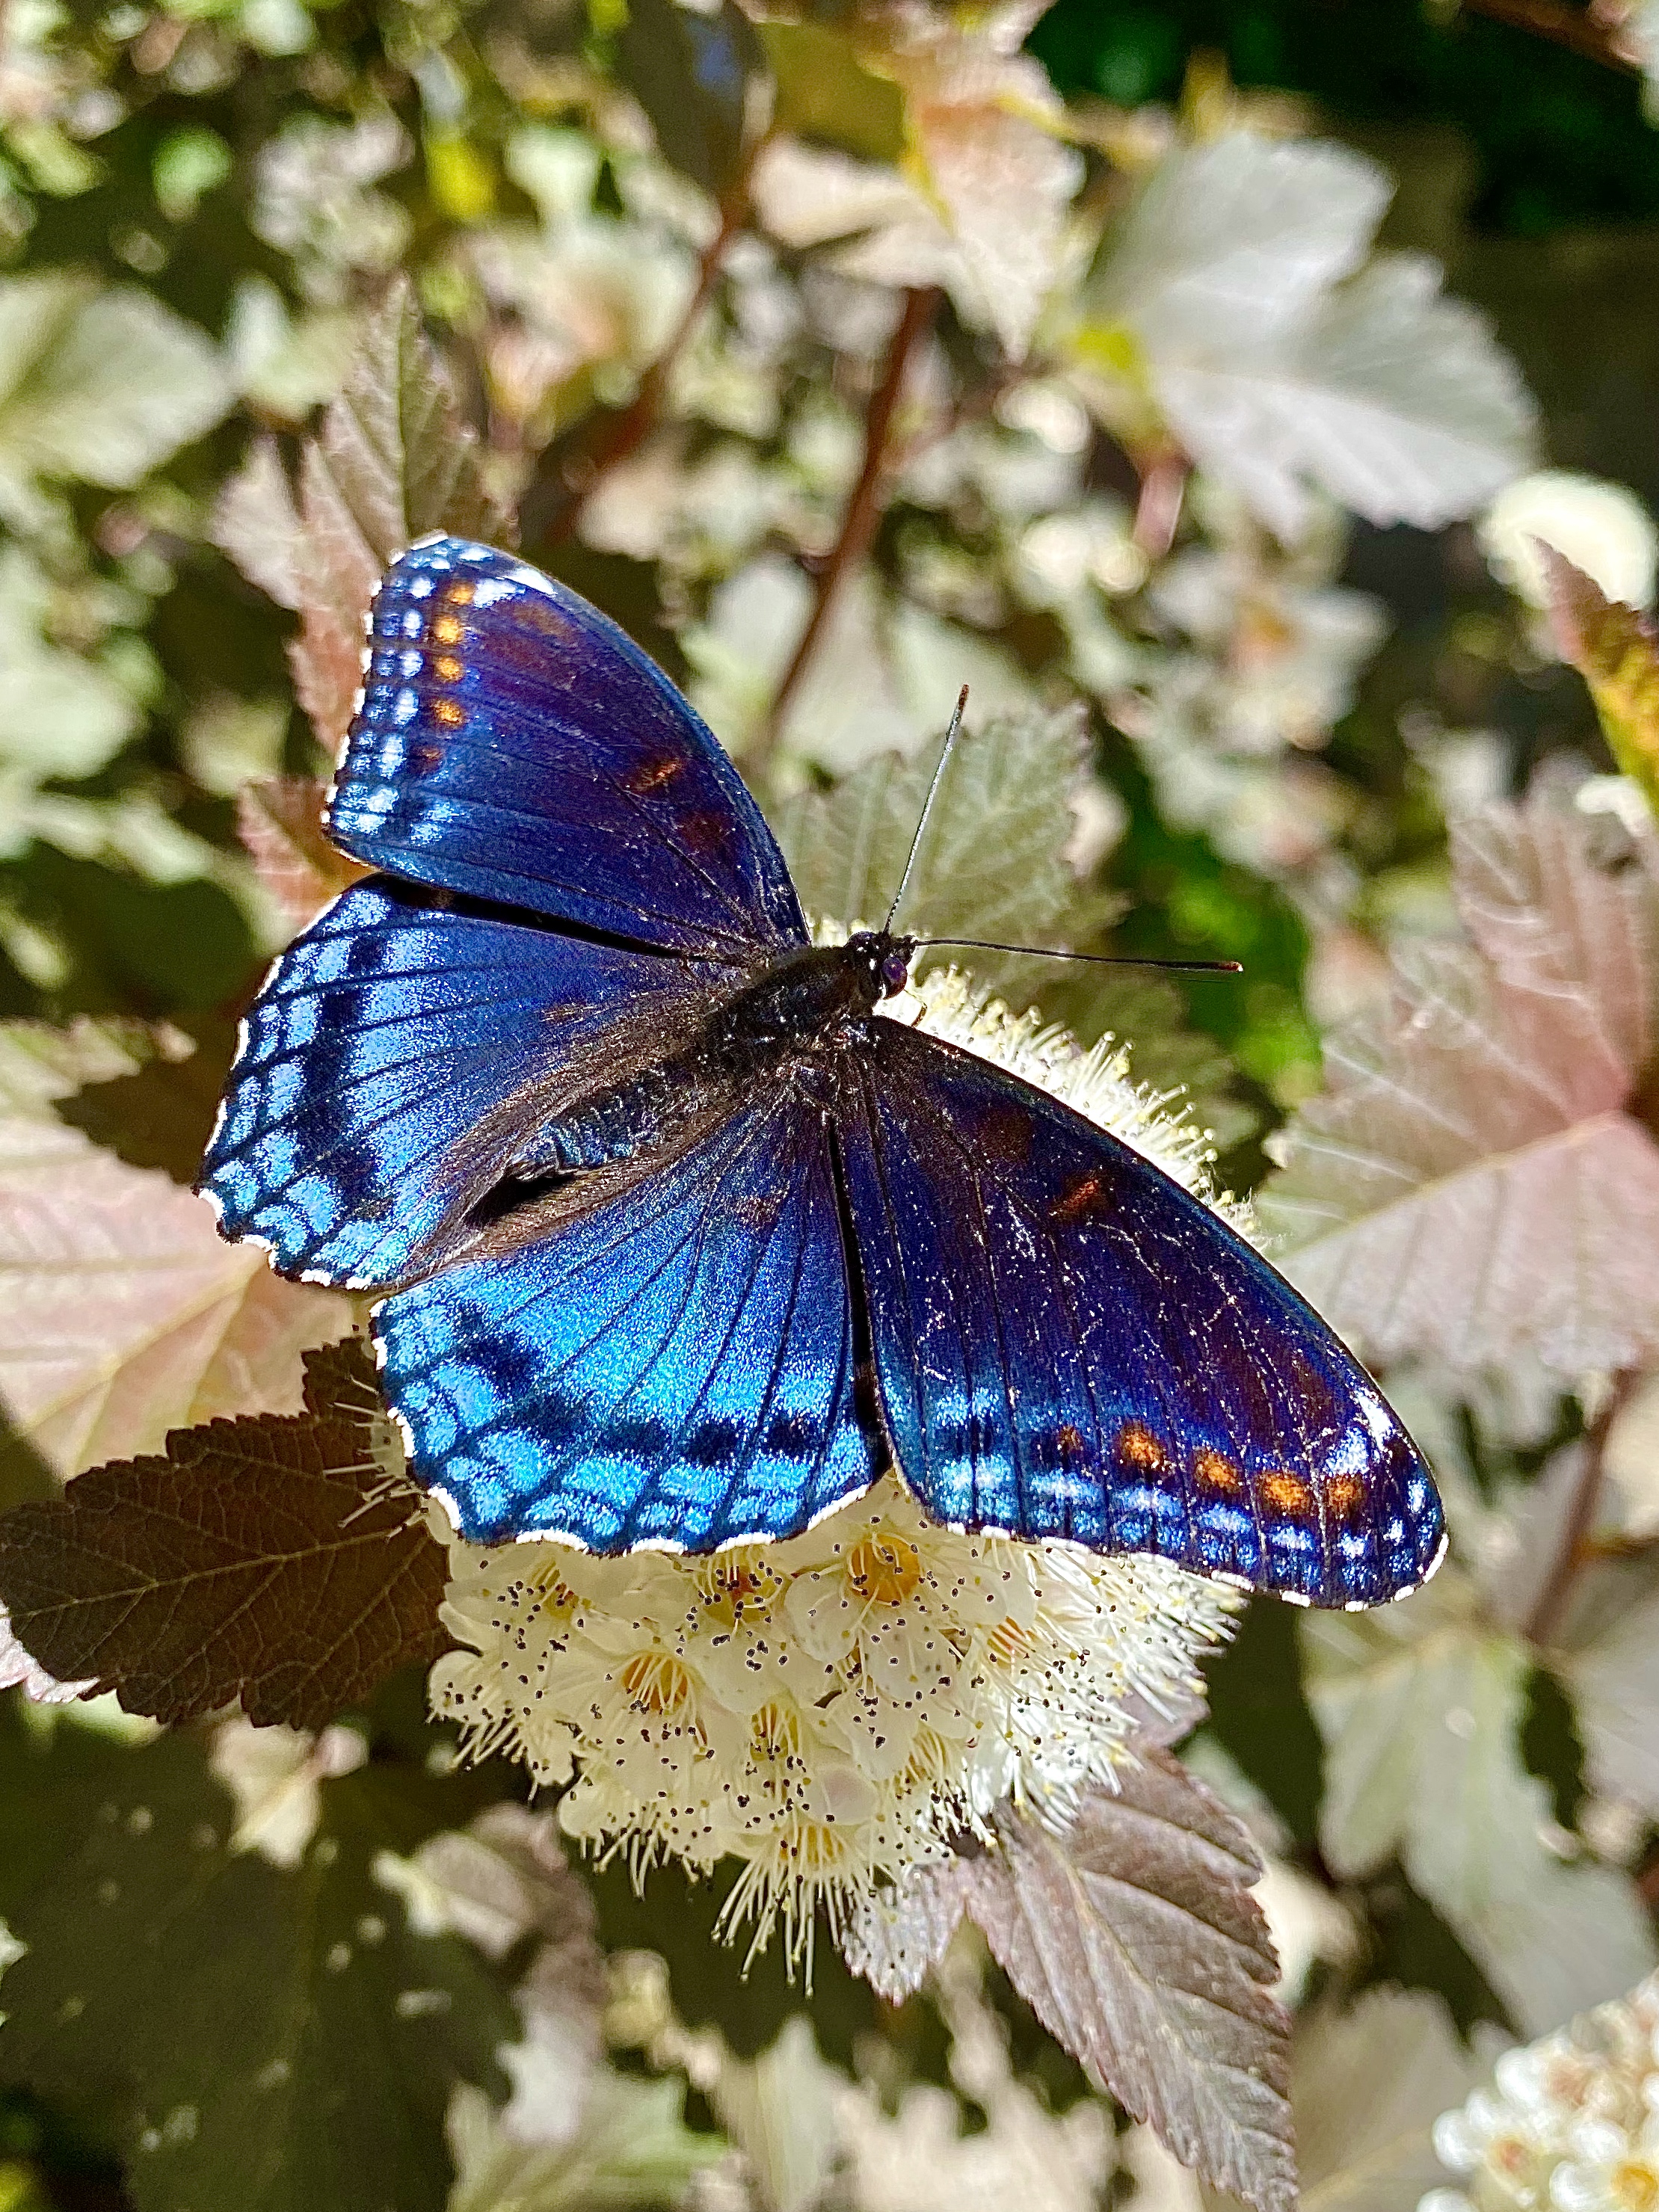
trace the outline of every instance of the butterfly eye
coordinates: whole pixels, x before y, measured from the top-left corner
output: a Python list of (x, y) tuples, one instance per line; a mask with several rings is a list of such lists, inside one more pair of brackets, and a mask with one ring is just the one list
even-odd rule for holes
[(904, 955), (892, 951), (883, 959), (880, 970), (882, 981), (890, 993), (896, 993), (903, 988), (908, 979), (908, 962)]

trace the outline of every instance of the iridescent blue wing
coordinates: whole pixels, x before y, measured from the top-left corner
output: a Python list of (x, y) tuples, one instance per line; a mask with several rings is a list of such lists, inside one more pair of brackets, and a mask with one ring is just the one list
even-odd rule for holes
[(718, 743), (671, 683), (617, 626), (584, 600), (507, 553), (442, 536), (413, 547), (387, 571), (373, 605), (363, 694), (331, 793), (326, 822), (334, 841), (365, 864), (458, 893), (514, 905), (668, 949), (773, 949), (805, 942), (804, 922), (785, 863), (759, 811)]
[(607, 1553), (643, 1546), (704, 1551), (746, 1537), (787, 1537), (870, 1482), (878, 1455), (854, 1402), (854, 1323), (828, 1134), (817, 1110), (774, 1085), (675, 1156), (599, 1170), (549, 1194), (520, 1228), (520, 1246), (397, 1291), (376, 1308), (374, 1328), (387, 1400), (404, 1424), (416, 1476), (443, 1498), (460, 1532), (477, 1541), (555, 1535)]
[(1404, 1593), (1431, 1572), (1443, 1540), (1439, 1499), (1416, 1449), (1364, 1370), (1295, 1291), (1210, 1211), (1139, 1154), (1040, 1091), (951, 1046), (880, 1019), (840, 1121), (848, 1193), (869, 1307), (879, 1395), (900, 1467), (927, 1511), (945, 1522), (1073, 1540), (1099, 1552), (1154, 1552), (1188, 1567), (1322, 1606), (1365, 1606)]
[[(349, 1286), (397, 1281), (431, 1245), (457, 1195), (439, 1170), (458, 1146), (498, 1116), (503, 1103), (557, 1068), (592, 1085), (615, 1059), (619, 1037), (644, 1031), (655, 1042), (703, 1011), (714, 969), (684, 960), (605, 945), (376, 877), (348, 890), (279, 957), (248, 1015), (198, 1183), (228, 1237), (265, 1243), (280, 1272)], [(487, 1182), (491, 1163), (475, 1149), (475, 1164)], [(511, 1126), (500, 1132), (503, 1153), (514, 1142)]]

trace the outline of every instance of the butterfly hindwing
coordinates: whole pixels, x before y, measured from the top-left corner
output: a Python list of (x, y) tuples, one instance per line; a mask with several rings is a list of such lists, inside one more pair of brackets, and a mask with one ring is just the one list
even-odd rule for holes
[(547, 1068), (608, 1068), (619, 1030), (662, 1030), (700, 1012), (712, 972), (696, 963), (595, 943), (444, 899), (384, 877), (351, 886), (282, 954), (250, 1012), (199, 1182), (228, 1236), (264, 1240), (279, 1271), (332, 1284), (383, 1284), (399, 1279), (440, 1227), (451, 1196), (441, 1170), (447, 1157)]
[(331, 795), (327, 825), (337, 843), (367, 865), (471, 896), (510, 904), (661, 947), (690, 951), (804, 944), (805, 929), (785, 864), (759, 811), (717, 742), (672, 684), (617, 626), (583, 599), (507, 553), (442, 536), (416, 545), (387, 571), (372, 607), (364, 689)]
[(574, 1188), (570, 1214), (536, 1229), (519, 1249), (467, 1264), (395, 1293), (377, 1308), (374, 1326), (386, 1394), (406, 1425), (414, 1472), (445, 1499), (461, 1533), (477, 1541), (554, 1534), (604, 1553), (646, 1545), (699, 1552), (746, 1537), (791, 1536), (872, 1479), (875, 1447), (855, 1401), (854, 1315), (828, 1134), (817, 1111), (772, 1084), (681, 1152), (618, 1173)]
[(848, 1193), (868, 1302), (879, 1395), (901, 1468), (928, 1514), (947, 1522), (1074, 1540), (1100, 1552), (1154, 1552), (1187, 1566), (1323, 1605), (1370, 1605), (1413, 1587), (1432, 1570), (1443, 1540), (1439, 1502), (1415, 1448), (1364, 1371), (1295, 1291), (1207, 1208), (1130, 1148), (1038, 1091), (949, 1045), (879, 1019), (840, 1126)]

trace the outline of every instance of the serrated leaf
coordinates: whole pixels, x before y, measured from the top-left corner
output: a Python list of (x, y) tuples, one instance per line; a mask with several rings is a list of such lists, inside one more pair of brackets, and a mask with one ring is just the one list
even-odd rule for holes
[(1167, 156), (1133, 210), (1104, 266), (1079, 345), (1082, 359), (1110, 356), (1115, 331), (1132, 334), (1126, 358), (1177, 437), (1200, 467), (1237, 485), (1267, 523), (1289, 539), (1306, 526), (1310, 483), (1377, 525), (1405, 521), (1431, 528), (1472, 512), (1528, 462), (1536, 413), (1516, 371), (1474, 310), (1440, 297), (1441, 270), (1427, 258), (1392, 256), (1360, 269), (1389, 195), (1386, 174), (1364, 158), (1330, 145), (1270, 143), (1239, 133)]
[(1064, 1838), (1010, 1810), (997, 1815), (999, 1848), (966, 1863), (966, 1905), (1005, 1971), (1047, 2029), (1186, 2164), (1267, 2212), (1288, 2212), (1297, 2198), (1288, 2091), (1289, 2020), (1270, 1993), (1279, 1970), (1261, 1910), (1248, 1893), (1262, 1869), (1246, 1830), (1170, 1753), (1147, 1747), (1138, 1767), (1122, 1770), (1119, 1793), (1091, 1788)]
[[(1079, 901), (1079, 882), (1062, 855), (1075, 824), (1070, 801), (1087, 764), (1086, 733), (1080, 715), (1007, 717), (959, 738), (928, 820), (897, 924), (922, 936), (964, 936), (1039, 945), (1064, 941), (1063, 926)], [(875, 925), (882, 920), (897, 889), (944, 740), (939, 738), (910, 758), (884, 753), (825, 793), (801, 792), (781, 804), (774, 822), (804, 906), (815, 917)], [(992, 956), (962, 954), (978, 978), (1000, 980), (1007, 967)]]
[(1310, 1617), (1302, 1624), (1310, 1700), (1327, 1744), (1327, 1790), (1319, 1822), (1325, 1856), (1340, 1875), (1369, 1875), (1397, 1856), (1412, 1883), (1449, 1924), (1528, 2034), (1631, 1986), (1653, 1962), (1652, 1939), (1631, 1885), (1607, 1869), (1563, 1864), (1540, 1840), (1550, 1814), (1546, 1789), (1522, 1767), (1517, 1738), (1532, 1656), (1516, 1637), (1486, 1625), (1456, 1574), (1445, 1571), (1408, 1607), (1366, 1614)]
[(237, 799), (238, 831), (262, 883), (287, 918), (298, 928), (308, 924), (337, 893), (370, 872), (336, 848), (324, 833), (321, 817), (326, 787), (312, 779), (295, 777), (257, 780), (244, 786)]
[(390, 1437), (362, 1346), (354, 1342), (309, 1358), (303, 1416), (216, 1422), (172, 1434), (165, 1455), (110, 1463), (78, 1476), (61, 1502), (20, 1506), (0, 1522), (0, 1592), (17, 1639), (52, 1676), (117, 1691), (124, 1709), (170, 1723), (205, 1717), (235, 1704), (256, 1723), (318, 1727), (405, 1663), (432, 1662), (447, 1644), (438, 1618), (446, 1584), (446, 1554), (427, 1529), (410, 1491), (386, 1487)]
[(0, 1356), (0, 1407), (24, 1439), (64, 1478), (103, 1460), (159, 1450), (168, 1431), (225, 1415), (296, 1413), (301, 1404), (301, 1353), (343, 1335), (352, 1323), (349, 1301), (273, 1276), (258, 1249), (224, 1243), (204, 1203), (159, 1172), (136, 1170), (58, 1122), (23, 1117), (0, 1121), (0, 1296), (8, 1320)]
[(193, 1185), (210, 1133), (235, 1048), (236, 1027), (230, 1020), (209, 1017), (196, 1019), (193, 1036), (179, 1030), (170, 1033), (171, 1049), (152, 1055), (142, 1066), (103, 1080), (88, 1082), (58, 1108), (58, 1118), (134, 1167), (162, 1169), (178, 1184)]
[(965, 1910), (965, 1864), (955, 1858), (943, 1864), (927, 1863), (909, 1869), (897, 1883), (875, 1892), (860, 1901), (841, 1934), (841, 1949), (849, 1968), (866, 1979), (885, 2002), (896, 2004), (916, 1991), (943, 1958)]
[(1655, 884), (1641, 866), (1607, 870), (1594, 858), (1590, 825), (1538, 799), (1520, 811), (1496, 807), (1463, 827), (1455, 847), (1455, 886), (1473, 945), (1425, 951), (1401, 972), (1383, 1011), (1327, 1045), (1325, 1088), (1274, 1140), (1282, 1170), (1261, 1194), (1261, 1219), (1294, 1241), (1285, 1269), (1336, 1328), (1379, 1362), (1423, 1352), (1462, 1371), (1533, 1353), (1565, 1377), (1644, 1363), (1659, 1348), (1659, 1146), (1629, 1109), (1653, 1033)]
[(361, 678), (363, 617), (378, 579), (390, 561), (424, 532), (439, 529), (502, 542), (510, 525), (483, 488), (475, 434), (460, 418), (447, 379), (422, 326), (419, 307), (407, 279), (398, 278), (367, 324), (352, 369), (301, 459), (298, 506), (271, 449), (257, 447), (221, 501), (216, 520), (216, 538), (252, 580), (301, 614), (301, 635), (289, 647), (296, 691), (325, 747), (332, 754), (343, 737)]
[(224, 362), (206, 335), (166, 308), (149, 293), (132, 287), (100, 288), (87, 279), (54, 271), (0, 280), (0, 504), (27, 515), (34, 477), (74, 478), (113, 489), (131, 486), (178, 448), (211, 428), (229, 406), (234, 391)]
[(1659, 809), (1659, 633), (1649, 615), (1607, 599), (1596, 582), (1553, 547), (1536, 540), (1548, 587), (1551, 623), (1559, 651), (1586, 680), (1609, 747), (1620, 770), (1638, 783), (1652, 805)]
[(51, 1124), (54, 1107), (88, 1084), (106, 1083), (136, 1073), (155, 1056), (188, 1050), (188, 1041), (181, 1034), (127, 1017), (82, 1017), (64, 1029), (35, 1020), (0, 1022), (0, 1121), (35, 1119)]
[(381, 1850), (409, 1851), (441, 1821), (447, 1797), (428, 1777), (372, 1764), (320, 1785), (321, 1825), (292, 1873), (232, 1844), (237, 1810), (191, 1738), (167, 1735), (139, 1751), (111, 1749), (76, 1729), (58, 1729), (48, 1751), (33, 1750), (9, 1728), (0, 1825), (41, 1832), (34, 1850), (3, 1854), (0, 1905), (28, 1954), (8, 1972), (0, 2062), (8, 2080), (60, 2100), (96, 2100), (103, 2124), (118, 2133), (137, 2212), (442, 2212), (448, 2185), (442, 2114), (458, 2081), (505, 2088), (494, 2054), (517, 2030), (506, 1996), (478, 1954), (456, 1936), (420, 1937), (369, 1869)]

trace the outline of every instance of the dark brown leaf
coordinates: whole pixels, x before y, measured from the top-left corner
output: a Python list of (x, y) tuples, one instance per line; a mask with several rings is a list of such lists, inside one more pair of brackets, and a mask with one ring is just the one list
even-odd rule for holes
[(356, 1340), (309, 1356), (303, 1416), (214, 1422), (170, 1435), (166, 1455), (98, 1467), (73, 1481), (62, 1502), (21, 1505), (0, 1522), (0, 1591), (17, 1641), (52, 1676), (115, 1689), (126, 1710), (175, 1723), (239, 1704), (254, 1723), (318, 1726), (404, 1663), (435, 1657), (447, 1641), (437, 1620), (445, 1585), (445, 1553), (411, 1511), (411, 1496), (386, 1485), (385, 1425), (366, 1352)]
[(210, 1016), (192, 1022), (193, 1037), (179, 1036), (180, 1049), (157, 1056), (134, 1073), (86, 1086), (58, 1107), (58, 1116), (136, 1168), (162, 1168), (176, 1182), (194, 1185), (235, 1046), (235, 1024)]
[(299, 776), (252, 781), (241, 788), (237, 799), (239, 836), (255, 864), (262, 884), (296, 927), (308, 924), (341, 890), (369, 872), (332, 846), (323, 831), (321, 812), (325, 787), (315, 780)]
[(1050, 2033), (1188, 2166), (1267, 2212), (1288, 2212), (1297, 2198), (1288, 2081), (1289, 2019), (1270, 1992), (1279, 1971), (1263, 1915), (1249, 1892), (1261, 1867), (1243, 1826), (1170, 1754), (1148, 1747), (1138, 1767), (1123, 1771), (1119, 1793), (1093, 1788), (1064, 1838), (1006, 1808), (996, 1820), (1002, 1849), (963, 1863), (967, 1908), (1011, 1979)]

